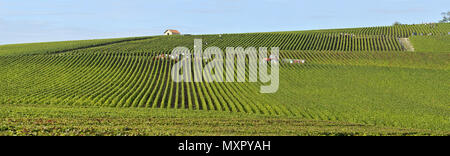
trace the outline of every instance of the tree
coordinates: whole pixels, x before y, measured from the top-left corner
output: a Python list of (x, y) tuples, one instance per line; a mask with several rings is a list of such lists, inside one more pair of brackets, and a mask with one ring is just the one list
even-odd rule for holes
[(446, 12), (442, 12), (444, 13), (440, 14), (444, 17), (443, 18), (440, 22), (441, 23), (449, 23), (450, 21), (450, 11)]
[(395, 21), (393, 25), (396, 26), (401, 25), (401, 23), (397, 21), (396, 22)]

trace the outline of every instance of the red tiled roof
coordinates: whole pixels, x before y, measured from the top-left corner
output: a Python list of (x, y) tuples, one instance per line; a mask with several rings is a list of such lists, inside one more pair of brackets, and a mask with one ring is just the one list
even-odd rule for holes
[(170, 31), (174, 34), (180, 34), (180, 32), (176, 30), (170, 29), (169, 30), (165, 30), (167, 31), (165, 32)]

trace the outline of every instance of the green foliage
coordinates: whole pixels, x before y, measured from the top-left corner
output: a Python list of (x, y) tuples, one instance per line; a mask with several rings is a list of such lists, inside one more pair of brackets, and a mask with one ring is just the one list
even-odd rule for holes
[(136, 37), (134, 38), (128, 38), (106, 39), (91, 40), (69, 41), (56, 42), (38, 43), (17, 44), (5, 45), (0, 45), (0, 56), (24, 55), (47, 54), (55, 53), (64, 52), (92, 47), (111, 44), (118, 43), (126, 41), (145, 39), (144, 37)]
[(447, 36), (412, 36), (410, 39), (415, 49), (415, 51), (422, 52), (450, 52), (450, 35), (445, 35)]
[(296, 136), (299, 135), (307, 136), (311, 135), (318, 136), (368, 136), (389, 135), (402, 136), (433, 135), (448, 136), (449, 133), (434, 131), (411, 129), (402, 129), (379, 126), (330, 121), (319, 121), (282, 117), (278, 117), (237, 113), (230, 113), (218, 111), (205, 111), (157, 109), (113, 108), (81, 108), (54, 106), (30, 105), (0, 105), (0, 136), (8, 135), (9, 136), (139, 136), (146, 135), (169, 136), (193, 136), (198, 135), (217, 136), (230, 135), (259, 136), (263, 135), (267, 136), (278, 135)]
[(397, 22), (394, 22), (393, 26), (397, 26), (402, 25), (400, 22), (396, 21)]
[(216, 46), (222, 49), (229, 47), (280, 47), (281, 50), (322, 51), (354, 51), (358, 52), (373, 51), (404, 51), (398, 40), (399, 37), (408, 37), (412, 35), (430, 35), (437, 36), (446, 35), (450, 30), (450, 24), (441, 24), (423, 25), (405, 25), (385, 27), (358, 28), (350, 29), (340, 29), (313, 31), (291, 32), (263, 33), (230, 34), (214, 35), (171, 36), (162, 36), (149, 39), (123, 43), (87, 49), (76, 50), (74, 53), (90, 53), (94, 52), (109, 53), (170, 53), (176, 47), (182, 46), (193, 49), (193, 43), (194, 39), (203, 39), (204, 47)]
[[(314, 31), (186, 36), (162, 36), (114, 41), (105, 40), (92, 42), (82, 41), (19, 45), (10, 45), (0, 46), (0, 51), (7, 48), (0, 57), (0, 103), (2, 119), (0, 135), (198, 135), (207, 134), (258, 135), (262, 133), (251, 133), (257, 130), (270, 131), (266, 134), (283, 135), (383, 135), (423, 134), (419, 132), (446, 134), (450, 131), (450, 113), (448, 93), (449, 72), (448, 36), (441, 35), (449, 29), (449, 24), (437, 24), (432, 26), (426, 25), (405, 25), (386, 27)], [(305, 59), (307, 63), (303, 65), (282, 64), (280, 74), (280, 88), (276, 94), (259, 94), (261, 83), (176, 83), (171, 80), (170, 73), (175, 61), (154, 59), (157, 55), (170, 53), (173, 48), (180, 46), (192, 47), (195, 38), (203, 38), (204, 48), (209, 46), (228, 47), (281, 47), (280, 58)], [(432, 36), (414, 36), (410, 38), (418, 52), (404, 52), (398, 42), (397, 37), (409, 36), (413, 33), (432, 33)], [(171, 111), (183, 113), (198, 112), (182, 120), (166, 119), (157, 114)], [(45, 117), (66, 124), (46, 125), (33, 128), (33, 123), (42, 121), (36, 119)], [(253, 130), (236, 132), (238, 125), (241, 121), (244, 126), (255, 125), (257, 119), (266, 122)], [(280, 129), (270, 129), (270, 124), (278, 120), (264, 120), (261, 116), (274, 118), (291, 119), (280, 125)], [(314, 120), (311, 129), (304, 131), (294, 128), (306, 119)], [(347, 129), (345, 123), (352, 123), (360, 125), (376, 125), (372, 128)], [(316, 123), (320, 121), (331, 121), (338, 123), (337, 127), (321, 129), (325, 125)], [(83, 124), (91, 124), (98, 119), (105, 119), (114, 125), (104, 125), (108, 122), (99, 122), (98, 127), (90, 128)], [(211, 114), (233, 114), (229, 121), (220, 120)], [(16, 127), (13, 121), (27, 123), (22, 127)], [(213, 129), (208, 122), (223, 124)], [(234, 114), (250, 117), (236, 120)], [(159, 127), (145, 126), (162, 124), (169, 123), (165, 126)], [(147, 120), (154, 117), (161, 117), (160, 121)], [(13, 107), (28, 104), (36, 107)], [(39, 110), (43, 109), (53, 115), (46, 115)], [(133, 114), (145, 115), (141, 120)], [(381, 127), (395, 127), (386, 131)], [(193, 121), (201, 123), (190, 127)], [(179, 127), (177, 121), (182, 122), (184, 126)], [(92, 109), (102, 108), (97, 112)], [(176, 131), (181, 128), (186, 131)]]
[(428, 35), (426, 34), (439, 35), (448, 35), (448, 32), (450, 32), (450, 23), (435, 23), (433, 24), (413, 24), (409, 25), (405, 24), (394, 26), (387, 26), (371, 27), (357, 28), (337, 29), (323, 30), (301, 31), (277, 32), (278, 33), (327, 33), (338, 34), (342, 33), (353, 34), (364, 36), (388, 36), (396, 38), (406, 38), (412, 36), (414, 33), (419, 34)]
[[(409, 53), (387, 52), (360, 53), (346, 52), (303, 52), (281, 51), (282, 58), (300, 58), (308, 60), (308, 65), (300, 66), (282, 65), (280, 81), (281, 85), (278, 93), (271, 95), (259, 94), (259, 83), (212, 83), (176, 83), (170, 80), (171, 61), (154, 60), (152, 55), (108, 54), (58, 55), (49, 55), (3, 57), (0, 77), (6, 83), (1, 83), (0, 103), (18, 104), (27, 103), (80, 106), (144, 107), (159, 108), (181, 108), (195, 110), (212, 110), (258, 114), (302, 117), (310, 119), (346, 121), (361, 123), (379, 124), (387, 126), (445, 130), (449, 130), (448, 111), (445, 106), (448, 102), (446, 95), (449, 87), (439, 87), (450, 82), (442, 75), (447, 75), (449, 55), (437, 53)], [(398, 99), (409, 99), (406, 101), (398, 101)], [(397, 109), (403, 106), (407, 109)], [(431, 107), (424, 108), (424, 104)], [(360, 111), (359, 107), (366, 108)]]

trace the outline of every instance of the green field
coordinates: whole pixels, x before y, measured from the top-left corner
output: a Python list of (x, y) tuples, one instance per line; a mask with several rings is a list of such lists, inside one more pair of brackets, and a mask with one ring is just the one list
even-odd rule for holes
[(415, 51), (422, 52), (440, 52), (449, 53), (450, 51), (450, 35), (445, 35), (447, 36), (415, 36), (411, 37), (411, 41), (415, 48)]
[(18, 44), (4, 45), (0, 46), (0, 56), (16, 56), (27, 55), (46, 54), (59, 53), (66, 52), (79, 49), (84, 49), (92, 47), (100, 46), (118, 43), (122, 42), (140, 40), (150, 38), (148, 37), (136, 37), (132, 38), (128, 38), (106, 39), (88, 40), (70, 41), (54, 42), (42, 43), (38, 43)]
[[(0, 135), (450, 135), (450, 97), (449, 62), (450, 56), (448, 35), (450, 24), (438, 24), (433, 27), (425, 25), (407, 25), (384, 27), (261, 33), (181, 36), (158, 36), (120, 39), (8, 45), (0, 46), (0, 99), (1, 115)], [(228, 47), (280, 47), (280, 58), (305, 59), (307, 64), (281, 64), (279, 92), (272, 94), (261, 94), (258, 89), (263, 83), (196, 83), (192, 82), (176, 83), (171, 80), (170, 73), (175, 61), (154, 59), (160, 54), (169, 54), (176, 46), (184, 46), (193, 49), (194, 39), (203, 39), (203, 48), (214, 46), (224, 49)], [(408, 53), (397, 39), (409, 37), (416, 51)], [(426, 36), (412, 36), (414, 32)]]
[(234, 113), (219, 111), (197, 111), (178, 109), (151, 109), (129, 108), (119, 108), (75, 107), (52, 105), (3, 105), (0, 111), (0, 135), (19, 136), (25, 135), (32, 136), (44, 135), (71, 136), (138, 136), (145, 135), (168, 136), (187, 135), (248, 136), (258, 136), (263, 135), (274, 136), (278, 135), (297, 136), (360, 136), (383, 135), (407, 136), (426, 135), (449, 135), (444, 131), (439, 131), (423, 130), (403, 128), (392, 128), (381, 126), (358, 124), (344, 122), (311, 120), (292, 117), (281, 117), (262, 115), (238, 113)]

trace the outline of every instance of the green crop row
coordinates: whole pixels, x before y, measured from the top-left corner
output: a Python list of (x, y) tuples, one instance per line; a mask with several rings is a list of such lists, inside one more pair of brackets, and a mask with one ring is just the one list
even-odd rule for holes
[[(300, 32), (263, 33), (179, 36), (162, 36), (117, 42), (113, 44), (85, 43), (75, 46), (64, 46), (71, 43), (54, 44), (33, 44), (32, 48), (25, 46), (16, 50), (7, 50), (12, 55), (0, 56), (0, 104), (17, 105), (27, 104), (32, 105), (51, 105), (77, 107), (107, 107), (185, 109), (192, 111), (200, 110), (301, 118), (318, 120), (339, 121), (363, 124), (408, 128), (449, 131), (450, 127), (450, 113), (448, 93), (449, 87), (449, 55), (445, 50), (447, 36), (435, 34), (446, 30), (449, 25), (437, 24), (433, 29), (423, 25), (319, 31)], [(169, 59), (155, 59), (158, 55), (170, 53), (174, 47), (183, 46), (193, 49), (194, 39), (203, 39), (203, 48), (214, 46), (224, 49), (228, 47), (281, 47), (280, 59), (304, 59), (306, 64), (296, 64), (282, 63), (280, 70), (280, 84), (278, 92), (274, 94), (259, 94), (260, 86), (269, 84), (244, 82), (240, 83), (174, 82), (171, 78), (172, 67), (176, 62)], [(412, 31), (434, 32), (434, 36), (411, 37), (411, 41), (416, 45), (419, 52), (404, 52), (397, 39), (405, 36)], [(435, 44), (441, 51), (429, 48), (428, 44)], [(430, 53), (425, 50), (435, 51), (439, 53)]]
[(124, 42), (131, 41), (140, 40), (150, 38), (148, 37), (135, 37), (131, 38), (105, 39), (90, 40), (68, 41), (57, 42), (37, 43), (16, 44), (4, 45), (0, 45), (0, 56), (6, 56), (29, 55), (44, 54), (61, 53), (81, 49), (106, 45)]

